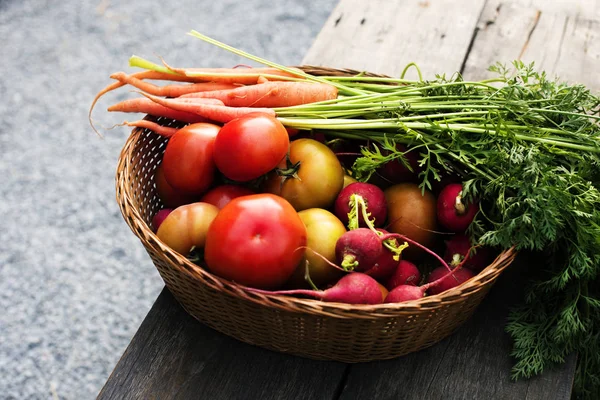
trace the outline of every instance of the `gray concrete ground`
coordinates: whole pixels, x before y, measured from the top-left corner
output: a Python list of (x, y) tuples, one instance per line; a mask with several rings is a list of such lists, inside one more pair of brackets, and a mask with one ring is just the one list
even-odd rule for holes
[[(115, 200), (114, 176), (118, 155), (129, 131), (123, 127), (105, 133), (105, 139), (99, 139), (87, 123), (87, 111), (94, 94), (108, 83), (110, 73), (120, 70), (134, 71), (127, 66), (128, 56), (136, 54), (156, 60), (158, 54), (177, 66), (231, 66), (245, 61), (184, 34), (192, 28), (232, 45), (284, 64), (298, 64), (337, 1), (333, 0), (313, 1), (223, 0), (143, 1), (77, 0), (53, 1), (28, 0), (0, 0), (0, 172), (0, 399), (94, 399), (164, 284), (140, 243), (124, 223)], [(123, 121), (125, 116), (105, 113), (106, 106), (132, 94), (122, 91), (104, 99), (93, 114), (98, 123), (107, 126)]]

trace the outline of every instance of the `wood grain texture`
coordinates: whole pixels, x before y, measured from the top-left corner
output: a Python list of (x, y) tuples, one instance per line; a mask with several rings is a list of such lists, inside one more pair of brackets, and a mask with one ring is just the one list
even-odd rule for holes
[(546, 71), (551, 78), (557, 76), (562, 80), (573, 83), (583, 83), (595, 91), (600, 90), (600, 76), (597, 72), (600, 61), (600, 3), (596, 1), (548, 1), (488, 0), (478, 23), (474, 41), (463, 72), (467, 79), (484, 79), (494, 75), (485, 69), (498, 61), (509, 66), (513, 60), (521, 60), (527, 63), (534, 62), (538, 69)]
[(334, 398), (347, 368), (345, 364), (333, 362), (321, 362), (302, 358), (292, 357), (251, 346), (225, 336), (199, 323), (187, 314), (165, 288), (144, 321), (99, 395), (97, 399), (216, 399), (313, 399)]
[[(433, 78), (437, 72), (452, 74), (461, 68), (484, 4), (486, 0), (470, 0), (464, 3), (451, 0), (415, 0), (399, 1), (377, 0), (342, 0), (332, 13), (313, 45), (304, 57), (304, 63), (339, 68), (350, 68), (395, 76), (399, 76), (406, 65), (411, 62), (416, 62), (421, 69), (425, 78)], [(406, 77), (417, 78), (413, 70)]]

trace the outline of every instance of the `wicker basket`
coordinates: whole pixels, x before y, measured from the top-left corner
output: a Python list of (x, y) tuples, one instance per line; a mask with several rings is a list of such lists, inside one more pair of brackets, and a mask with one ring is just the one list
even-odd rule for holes
[[(152, 216), (163, 206), (156, 193), (154, 182), (154, 172), (162, 157), (167, 140), (148, 130), (135, 128), (122, 150), (116, 174), (116, 195), (123, 217), (134, 233), (142, 242), (168, 288), (189, 314), (212, 328), (247, 343), (278, 351), (316, 359), (350, 362), (361, 362), (393, 358), (431, 346), (450, 334), (470, 317), (500, 274), (513, 260), (516, 254), (513, 250), (504, 251), (478, 275), (460, 286), (438, 295), (400, 304), (364, 305), (359, 306), (280, 296), (251, 293), (242, 287), (213, 275), (172, 250), (159, 240), (149, 227)], [(311, 74), (352, 74), (357, 71), (312, 67), (301, 67)]]

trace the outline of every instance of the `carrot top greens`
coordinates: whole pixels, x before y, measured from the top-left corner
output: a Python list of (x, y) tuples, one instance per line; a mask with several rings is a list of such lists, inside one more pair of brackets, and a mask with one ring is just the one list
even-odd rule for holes
[[(193, 31), (190, 35), (256, 62), (288, 72), (301, 80), (317, 81), (335, 86), (340, 93), (337, 99), (290, 107), (274, 108), (278, 118), (286, 127), (320, 131), (333, 138), (344, 138), (370, 141), (352, 168), (357, 178), (365, 182), (383, 163), (396, 159), (412, 170), (405, 153), (397, 150), (396, 144), (400, 142), (419, 155), (421, 189), (428, 190), (447, 173), (461, 174), (466, 198), (478, 198), (482, 209), (468, 231), (482, 245), (544, 252), (545, 261), (528, 268), (529, 284), (524, 301), (512, 310), (506, 329), (513, 339), (514, 378), (528, 377), (538, 374), (555, 363), (560, 363), (572, 352), (579, 352), (576, 388), (583, 397), (600, 398), (600, 99), (583, 85), (560, 82), (535, 69), (533, 64), (515, 61), (510, 69), (498, 63), (490, 68), (498, 77), (480, 81), (465, 81), (461, 75), (438, 75), (432, 80), (423, 80), (417, 66), (410, 63), (399, 78), (365, 76), (315, 76), (262, 59)], [(167, 72), (164, 67), (133, 56), (129, 64), (152, 70)], [(417, 68), (419, 80), (404, 79), (404, 74), (409, 67)]]

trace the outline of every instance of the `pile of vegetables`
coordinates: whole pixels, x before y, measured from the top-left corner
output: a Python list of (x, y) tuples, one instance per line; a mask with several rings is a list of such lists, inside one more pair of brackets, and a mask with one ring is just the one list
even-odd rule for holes
[[(490, 68), (498, 77), (481, 81), (466, 81), (459, 75), (413, 80), (383, 77), (360, 74), (353, 76), (315, 76), (256, 57), (193, 31), (190, 35), (267, 66), (263, 68), (206, 69), (162, 66), (134, 56), (129, 65), (145, 69), (135, 74), (112, 74), (117, 81), (100, 92), (94, 102), (102, 95), (127, 84), (138, 88), (140, 97), (111, 106), (108, 111), (141, 112), (155, 117), (125, 124), (147, 128), (170, 138), (155, 179), (158, 193), (165, 206), (152, 221), (161, 240), (216, 274), (261, 291), (356, 303), (402, 302), (441, 292), (472, 278), (500, 250), (512, 248), (542, 253), (544, 262), (521, 267), (528, 286), (523, 302), (512, 310), (506, 328), (513, 339), (514, 378), (530, 377), (578, 352), (577, 394), (584, 398), (600, 397), (600, 115), (600, 99), (583, 86), (553, 81), (530, 65), (515, 61), (510, 69), (498, 64)], [(157, 86), (146, 82), (153, 79), (186, 82)]]

